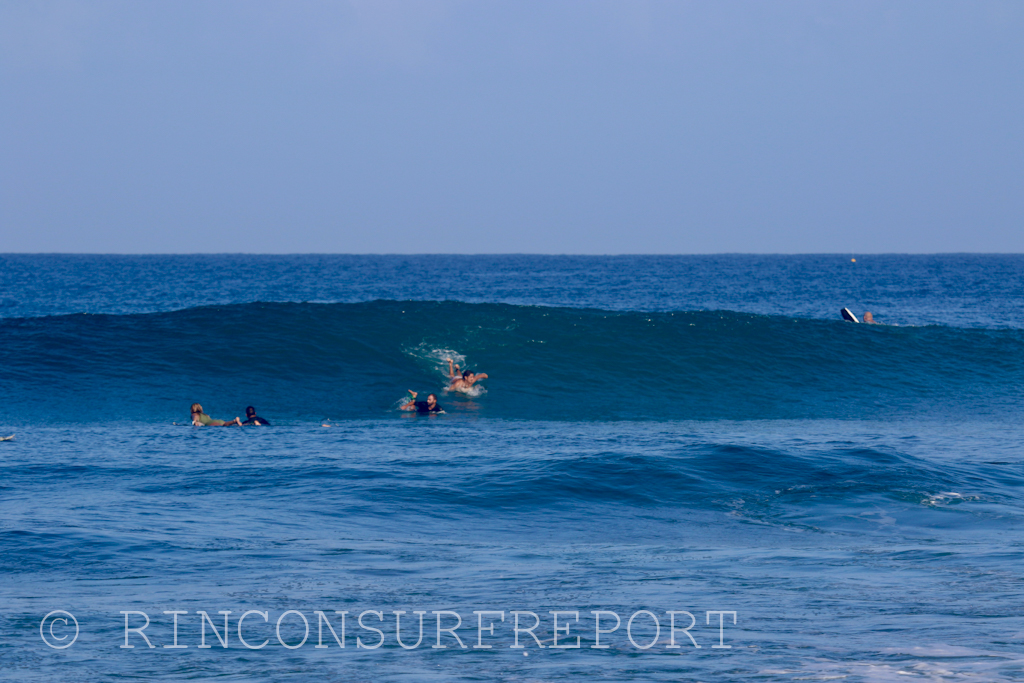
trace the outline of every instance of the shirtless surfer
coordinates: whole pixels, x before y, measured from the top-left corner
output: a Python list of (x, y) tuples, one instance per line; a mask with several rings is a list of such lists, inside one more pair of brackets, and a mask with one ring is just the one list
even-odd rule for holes
[(455, 391), (466, 392), (470, 390), (477, 381), (487, 379), (488, 375), (485, 373), (475, 373), (471, 371), (460, 371), (459, 365), (455, 365), (452, 359), (448, 359), (450, 383), (448, 389)]
[(204, 413), (201, 404), (195, 403), (191, 405), (192, 426), (225, 426), (242, 425), (241, 420), (237, 417), (230, 421), (226, 421), (214, 419)]

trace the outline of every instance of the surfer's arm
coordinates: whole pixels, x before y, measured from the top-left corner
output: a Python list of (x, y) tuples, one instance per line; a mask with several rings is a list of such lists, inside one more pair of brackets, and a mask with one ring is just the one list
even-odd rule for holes
[(451, 380), (454, 380), (456, 375), (453, 360), (449, 358), (448, 360), (449, 366), (449, 376)]
[(418, 393), (411, 390), (407, 390), (411, 397), (408, 402), (400, 407), (401, 410), (415, 410), (415, 401)]
[(475, 381), (483, 380), (488, 378), (488, 375), (485, 373), (477, 373), (475, 376)]

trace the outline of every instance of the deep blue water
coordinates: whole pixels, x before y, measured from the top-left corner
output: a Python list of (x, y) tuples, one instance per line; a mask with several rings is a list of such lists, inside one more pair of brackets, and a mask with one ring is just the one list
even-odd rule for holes
[[(0, 432), (17, 434), (0, 446), (0, 677), (4, 680), (637, 680), (1024, 681), (1022, 387), (1024, 383), (1024, 256), (728, 256), (698, 257), (52, 256), (0, 255)], [(463, 643), (477, 645), (477, 610), (504, 610), (486, 649), (461, 649), (450, 634), (435, 649), (435, 609), (458, 612)], [(194, 400), (215, 417), (233, 417), (253, 403), (273, 428), (184, 427)], [(68, 650), (49, 649), (40, 638), (40, 620), (52, 610), (68, 610), (79, 620), (80, 636)], [(443, 392), (446, 357), (490, 376), (473, 397)], [(280, 645), (273, 626), (286, 610), (299, 610), (310, 623), (310, 641), (296, 650)], [(656, 613), (662, 628), (655, 646), (643, 650), (628, 641), (625, 622), (640, 609)], [(395, 410), (406, 389), (438, 393), (446, 414), (420, 418)], [(318, 611), (347, 614), (347, 647), (318, 649)], [(581, 636), (582, 649), (552, 649), (552, 609), (581, 613), (563, 642)], [(523, 634), (526, 650), (513, 649), (512, 610), (536, 612), (543, 649)], [(593, 610), (615, 610), (623, 624), (595, 650)], [(124, 650), (124, 610), (145, 611), (153, 650), (135, 633)], [(699, 650), (679, 631), (669, 649), (668, 610), (691, 612)], [(415, 610), (427, 611), (423, 644), (407, 651), (395, 641), (395, 610), (402, 610), (402, 641), (416, 642)], [(206, 623), (202, 650), (198, 610), (207, 611), (223, 635), (223, 611), (231, 611), (226, 650)], [(843, 323), (837, 312), (871, 310), (884, 327)], [(640, 614), (630, 632), (641, 646), (656, 637), (649, 616)], [(282, 624), (284, 643), (302, 641), (302, 618), (292, 613)], [(267, 648), (249, 651), (238, 641), (237, 620), (247, 610), (267, 612), (246, 617), (244, 638)], [(166, 610), (182, 610), (176, 650)], [(730, 611), (720, 649), (717, 617), (707, 611)]]

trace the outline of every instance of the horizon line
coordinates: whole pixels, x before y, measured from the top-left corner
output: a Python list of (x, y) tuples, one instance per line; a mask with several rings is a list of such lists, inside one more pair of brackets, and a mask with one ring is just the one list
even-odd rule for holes
[(687, 257), (712, 256), (841, 256), (845, 257), (866, 256), (950, 256), (959, 255), (982, 256), (1024, 256), (1024, 252), (974, 252), (970, 251), (930, 252), (865, 252), (855, 251), (833, 252), (724, 252), (662, 253), (640, 252), (613, 253), (493, 252), (286, 252), (28, 252), (0, 252), (0, 256), (198, 256), (340, 256), (413, 257), (422, 256), (475, 257), (518, 256), (603, 258), (616, 257)]

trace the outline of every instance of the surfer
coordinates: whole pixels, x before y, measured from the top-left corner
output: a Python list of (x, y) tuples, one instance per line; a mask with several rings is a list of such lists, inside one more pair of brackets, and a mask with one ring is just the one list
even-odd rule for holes
[(449, 390), (460, 391), (465, 392), (472, 388), (475, 383), (480, 380), (487, 379), (488, 375), (485, 373), (475, 373), (468, 370), (460, 372), (459, 366), (454, 364), (453, 360), (448, 358), (450, 383)]
[(249, 406), (245, 409), (247, 420), (241, 423), (243, 426), (270, 426), (270, 422), (265, 419), (256, 415), (255, 407)]
[(237, 417), (232, 421), (226, 421), (214, 419), (204, 413), (201, 404), (195, 402), (191, 407), (192, 424), (195, 426), (225, 426), (242, 425), (241, 419)]
[(841, 311), (841, 315), (845, 321), (857, 323), (862, 322), (868, 324), (874, 324), (878, 325), (882, 324), (875, 321), (871, 312), (867, 310), (863, 315), (862, 320), (858, 320), (849, 308), (843, 308)]
[(400, 410), (410, 411), (414, 410), (421, 414), (433, 414), (445, 412), (441, 406), (437, 403), (437, 397), (434, 393), (429, 394), (426, 401), (416, 401), (417, 396), (417, 392), (409, 390), (411, 397), (407, 403), (401, 406)]

